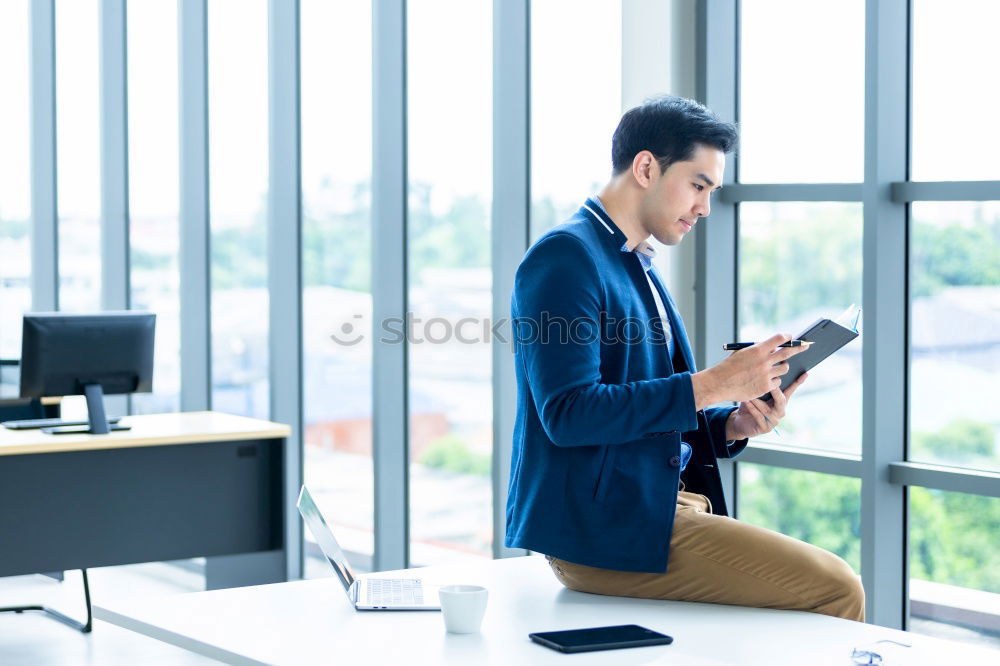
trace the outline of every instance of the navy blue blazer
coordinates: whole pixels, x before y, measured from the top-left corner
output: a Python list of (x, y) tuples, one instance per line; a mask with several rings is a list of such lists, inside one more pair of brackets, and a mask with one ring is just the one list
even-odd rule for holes
[[(682, 477), (688, 491), (707, 495), (716, 514), (727, 514), (716, 459), (736, 456), (747, 442), (725, 442), (725, 422), (733, 407), (695, 410), (691, 376), (696, 364), (678, 311), (654, 268), (649, 272), (667, 310), (676, 352), (670, 360), (657, 309), (639, 257), (621, 249), (627, 237), (591, 199), (571, 219), (549, 231), (529, 249), (516, 274), (511, 310), (518, 398), (507, 509), (506, 545), (536, 551), (571, 562), (607, 569), (642, 572), (666, 572), (679, 481)], [(681, 476), (680, 441), (692, 446), (692, 458)]]

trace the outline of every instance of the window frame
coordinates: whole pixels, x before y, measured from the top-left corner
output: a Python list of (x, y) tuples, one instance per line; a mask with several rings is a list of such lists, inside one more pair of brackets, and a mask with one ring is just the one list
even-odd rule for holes
[[(990, 201), (1000, 199), (1000, 181), (916, 182), (909, 179), (912, 72), (912, 12), (910, 0), (865, 0), (865, 175), (863, 183), (771, 184), (743, 184), (735, 182), (739, 167), (738, 156), (708, 225), (697, 225), (696, 236), (698, 260), (696, 338), (699, 364), (703, 367), (721, 360), (720, 345), (733, 338), (737, 330), (739, 204), (745, 201), (845, 201), (862, 203), (864, 226), (863, 304), (865, 308), (866, 335), (862, 381), (865, 397), (861, 456), (812, 451), (789, 446), (752, 443), (738, 460), (862, 479), (862, 577), (866, 592), (867, 618), (870, 623), (905, 629), (909, 621), (907, 522), (907, 487), (923, 487), (1000, 498), (1000, 473), (913, 462), (906, 459), (909, 435), (910, 301), (908, 289), (910, 204), (915, 201)], [(724, 119), (738, 121), (740, 0), (698, 0), (698, 97)], [(734, 471), (739, 461), (724, 461), (723, 477), (738, 516), (739, 500)]]
[[(863, 204), (866, 324), (863, 379), (865, 394), (861, 456), (829, 453), (773, 444), (753, 444), (740, 456), (742, 461), (857, 478), (862, 480), (862, 569), (870, 622), (903, 629), (908, 621), (907, 487), (916, 486), (1000, 498), (1000, 474), (907, 461), (910, 298), (907, 293), (909, 208), (912, 201), (1000, 201), (1000, 181), (916, 182), (909, 180), (911, 7), (909, 0), (866, 0), (865, 71), (865, 178), (863, 183), (737, 184), (738, 155), (713, 210), (712, 224), (697, 226), (694, 237), (696, 284), (692, 337), (701, 368), (722, 360), (721, 345), (737, 333), (739, 204), (745, 201), (849, 201)], [(302, 529), (294, 508), (294, 495), (302, 480), (302, 320), (299, 69), (299, 2), (269, 0), (270, 202), (268, 220), (274, 240), (269, 257), (271, 418), (294, 425), (287, 452), (285, 525), (289, 542), (288, 578), (302, 576)], [(181, 274), (181, 409), (194, 410), (211, 408), (206, 0), (179, 0), (179, 115)], [(530, 240), (530, 0), (493, 0), (493, 82), (494, 130), (492, 217), (491, 254), (494, 320), (506, 319), (515, 270)], [(406, 312), (406, 0), (373, 0), (373, 235), (393, 242), (379, 246), (378, 271), (372, 276), (373, 321), (400, 316)], [(31, 2), (32, 307), (40, 311), (58, 309), (54, 1)], [(408, 567), (407, 362), (405, 345), (374, 345), (373, 354), (375, 489), (375, 569)], [(107, 36), (102, 44), (103, 152), (107, 157), (102, 185), (106, 243), (102, 263), (108, 277), (105, 306), (127, 307), (128, 254), (127, 231), (127, 129), (125, 0), (101, 0)], [(738, 120), (739, 0), (698, 0), (696, 14), (696, 96), (726, 120)], [(525, 550), (503, 548), (506, 495), (516, 402), (516, 382), (507, 347), (493, 343), (493, 536), (495, 557), (525, 555)], [(720, 469), (727, 494), (738, 514), (735, 462), (723, 461)]]

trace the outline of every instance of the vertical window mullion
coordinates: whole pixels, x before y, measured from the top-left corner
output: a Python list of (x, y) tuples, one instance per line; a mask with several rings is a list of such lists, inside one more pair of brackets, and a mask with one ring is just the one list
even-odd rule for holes
[[(101, 236), (101, 309), (106, 310), (126, 310), (130, 308), (130, 261), (128, 183), (127, 39), (126, 0), (101, 0), (99, 11), (100, 68), (101, 212), (100, 226)], [(110, 413), (120, 414), (131, 412), (129, 396), (109, 396), (104, 400)]]
[(207, 0), (180, 0), (178, 26), (179, 54), (179, 141), (180, 259), (181, 411), (195, 411), (209, 409), (211, 405), (211, 391), (209, 249), (207, 61)]
[(372, 352), (374, 492), (375, 570), (399, 569), (408, 566), (409, 523), (408, 508), (408, 442), (407, 341), (388, 339), (383, 334), (381, 322), (405, 321), (407, 308), (407, 205), (406, 0), (376, 0), (373, 6), (373, 54), (372, 300), (373, 306)]
[[(736, 203), (714, 202), (710, 224), (700, 224), (695, 227), (696, 277), (694, 343), (697, 365), (702, 369), (722, 360), (722, 345), (733, 339), (736, 331), (737, 237)], [(724, 0), (713, 5), (710, 13), (707, 1), (698, 4), (698, 100), (710, 108), (723, 120), (733, 121), (737, 118), (738, 60), (737, 0)], [(735, 465), (728, 461), (719, 461), (725, 495), (732, 505), (732, 514), (737, 501)], [(736, 167), (727, 170), (723, 184), (734, 183)]]
[(108, 310), (123, 310), (129, 308), (129, 270), (128, 187), (126, 62), (126, 0), (100, 0), (100, 89), (101, 157), (101, 228), (102, 308)]
[(31, 39), (30, 43), (31, 155), (31, 207), (32, 229), (31, 238), (32, 266), (31, 275), (32, 309), (36, 311), (53, 311), (58, 309), (58, 229), (56, 140), (55, 41), (55, 19), (54, 0), (36, 0), (30, 3), (30, 21)]
[[(513, 290), (515, 272), (528, 246), (530, 229), (530, 8), (528, 0), (494, 3), (494, 83), (492, 247), (493, 295), (492, 315), (494, 323), (510, 317), (510, 295)], [(493, 454), (492, 477), (493, 509), (493, 554), (498, 557), (526, 554), (524, 550), (504, 548), (506, 525), (505, 506), (510, 473), (511, 450), (517, 399), (517, 388), (511, 347), (500, 340), (492, 340), (493, 418)]]
[(867, 620), (871, 623), (903, 629), (907, 599), (905, 575), (905, 489), (889, 483), (888, 464), (904, 459), (905, 421), (905, 390), (899, 379), (906, 376), (906, 207), (888, 197), (890, 183), (906, 179), (908, 73), (907, 69), (908, 0), (867, 0), (865, 50), (865, 178), (863, 188), (863, 293), (865, 340), (863, 352), (863, 388), (861, 552), (863, 582), (866, 592)]
[(268, 28), (269, 138), (268, 259), (270, 373), (270, 412), (272, 420), (291, 425), (292, 431), (287, 440), (284, 458), (285, 470), (284, 524), (287, 548), (286, 575), (289, 579), (302, 578), (302, 524), (295, 509), (296, 498), (302, 484), (303, 402), (301, 239), (302, 235), (300, 135), (299, 0), (270, 0)]

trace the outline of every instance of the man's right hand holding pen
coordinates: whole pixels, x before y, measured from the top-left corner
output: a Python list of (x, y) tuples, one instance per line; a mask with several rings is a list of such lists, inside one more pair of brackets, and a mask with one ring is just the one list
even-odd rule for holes
[[(754, 431), (758, 434), (771, 430), (784, 415), (784, 409), (788, 399), (806, 379), (805, 373), (784, 391), (778, 390), (781, 384), (781, 377), (790, 370), (786, 359), (808, 349), (808, 344), (784, 346), (792, 339), (790, 335), (777, 334), (767, 339), (735, 352), (715, 366), (693, 374), (692, 381), (696, 410), (728, 400), (741, 403), (738, 410), (734, 411), (730, 421), (740, 420), (742, 427), (727, 427), (727, 431), (733, 430), (735, 435)], [(770, 405), (756, 398), (769, 391), (773, 398)], [(751, 419), (758, 427), (748, 427)]]
[(781, 383), (781, 376), (789, 371), (787, 359), (806, 350), (809, 346), (785, 347), (780, 346), (792, 340), (791, 335), (777, 334), (766, 340), (735, 352), (715, 366), (693, 374), (692, 379), (696, 409), (727, 401), (741, 402), (754, 399), (779, 387)]

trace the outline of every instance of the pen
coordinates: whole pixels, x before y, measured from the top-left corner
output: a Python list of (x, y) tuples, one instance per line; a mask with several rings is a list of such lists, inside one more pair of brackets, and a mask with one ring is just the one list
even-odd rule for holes
[[(723, 349), (726, 351), (737, 351), (752, 346), (757, 343), (749, 342), (737, 342), (723, 345)], [(807, 346), (812, 344), (812, 341), (808, 341), (799, 339), (795, 339), (778, 345), (778, 347), (794, 347)]]
[(767, 416), (763, 416), (766, 423), (772, 427), (772, 431), (779, 437), (781, 436), (776, 426), (773, 425)]

